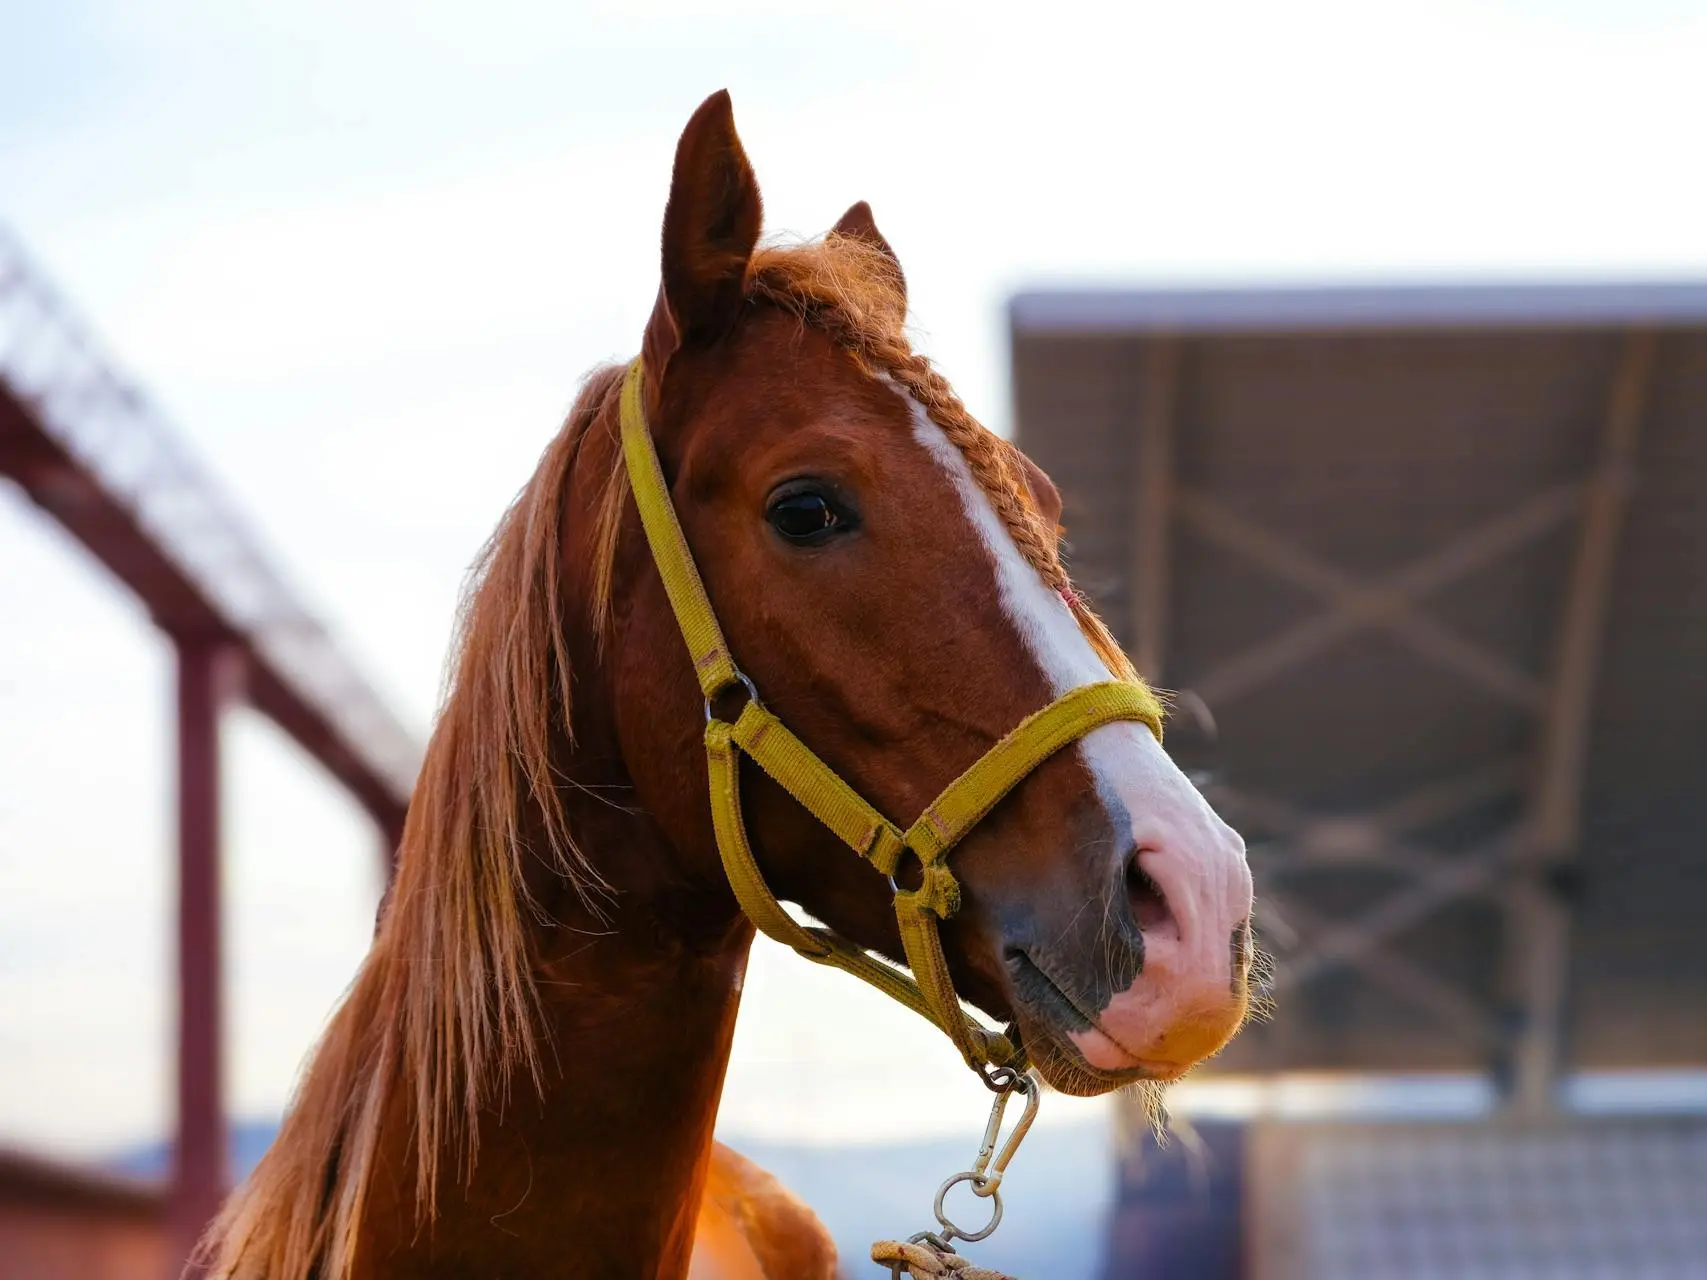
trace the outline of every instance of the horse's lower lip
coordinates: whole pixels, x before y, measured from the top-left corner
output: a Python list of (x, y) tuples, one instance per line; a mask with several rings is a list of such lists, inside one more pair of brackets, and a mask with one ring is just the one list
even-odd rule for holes
[[(1186, 1073), (1190, 1065), (1136, 1055), (1093, 1023), (1089, 1029), (1071, 1038), (1059, 1034), (1055, 1038), (1069, 1048), (1085, 1069), (1108, 1079), (1146, 1079), (1165, 1083), (1178, 1079)], [(1118, 1059), (1118, 1065), (1092, 1064), (1083, 1041), (1094, 1037), (1099, 1051), (1096, 1056), (1105, 1060)]]
[[(1091, 1068), (1112, 1075), (1123, 1075), (1135, 1072), (1141, 1073), (1146, 1078), (1164, 1082), (1171, 1081), (1180, 1077), (1189, 1069), (1190, 1065), (1158, 1059), (1148, 1059), (1134, 1055), (1122, 1045), (1115, 1041), (1094, 1024), (1085, 1035), (1097, 1037), (1118, 1055), (1126, 1060), (1123, 1066), (1115, 1068)], [(1080, 1055), (1084, 1056), (1081, 1048)]]
[[(1115, 1041), (1072, 1001), (1029, 954), (1016, 948), (1008, 953), (1007, 958), (1018, 1002), (1029, 1009), (1034, 1019), (1041, 1023), (1052, 1040), (1079, 1062), (1081, 1068), (1103, 1078), (1124, 1080), (1144, 1078), (1167, 1081), (1182, 1075), (1186, 1068), (1182, 1064), (1140, 1058)], [(1126, 1059), (1125, 1065), (1112, 1069), (1092, 1066), (1072, 1039), (1075, 1034), (1100, 1037), (1120, 1057)]]

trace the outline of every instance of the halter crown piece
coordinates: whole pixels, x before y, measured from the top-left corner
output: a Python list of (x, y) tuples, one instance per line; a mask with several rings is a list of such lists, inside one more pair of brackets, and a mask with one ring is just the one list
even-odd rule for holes
[[(838, 967), (866, 981), (937, 1025), (988, 1084), (1004, 1091), (1027, 1065), (1023, 1048), (964, 1013), (954, 989), (936, 926), (957, 911), (961, 893), (946, 858), (957, 842), (1013, 788), (1056, 752), (1103, 725), (1122, 720), (1142, 722), (1161, 738), (1162, 709), (1154, 694), (1142, 684), (1111, 680), (1077, 687), (1026, 718), (941, 792), (905, 830), (885, 818), (764, 707), (752, 682), (739, 670), (726, 643), (674, 509), (644, 412), (642, 360), (629, 365), (621, 395), (621, 433), (625, 462), (648, 542), (706, 700), (705, 734), (714, 832), (727, 878), (744, 912), (757, 928), (814, 962)], [(802, 926), (789, 916), (764, 881), (748, 840), (741, 805), (738, 758), (746, 754), (810, 813), (894, 885), (894, 906), (912, 978), (826, 928)], [(733, 724), (714, 716), (712, 702), (740, 685), (748, 698)], [(895, 886), (893, 877), (907, 852), (917, 858), (924, 875), (916, 890)]]

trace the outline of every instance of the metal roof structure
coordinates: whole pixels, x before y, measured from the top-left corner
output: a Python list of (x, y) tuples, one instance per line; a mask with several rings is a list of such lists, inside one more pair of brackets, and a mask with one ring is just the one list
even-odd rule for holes
[(420, 757), (420, 746), (354, 669), (315, 619), (299, 604), (229, 506), (138, 388), (121, 376), (15, 240), (0, 227), (0, 470), (71, 533), (147, 607), (159, 627), (173, 637), (220, 638), (243, 650), (247, 699), (332, 772), (386, 831), (399, 832)]
[(1235, 1069), (1493, 1069), (1525, 1109), (1544, 1110), (1562, 1070), (1707, 1063), (1707, 959), (1698, 919), (1707, 891), (1707, 282), (1026, 294), (1011, 300), (1016, 439), (1059, 484), (1074, 571), (1148, 674), (1213, 720), (1216, 756), (1204, 787), (1251, 843), (1262, 943), (1275, 957), (1276, 1016), (1244, 1033), (1218, 1065)]
[(172, 1257), (186, 1258), (228, 1188), (222, 1061), (220, 777), (222, 712), (233, 699), (246, 699), (319, 761), (373, 819), (382, 835), (387, 871), (399, 840), (422, 751), (284, 583), (214, 484), (183, 449), (156, 410), (99, 350), (84, 327), (13, 240), (0, 229), (0, 472), (54, 518), (145, 605), (177, 656), (176, 1115), (173, 1174), (166, 1207)]

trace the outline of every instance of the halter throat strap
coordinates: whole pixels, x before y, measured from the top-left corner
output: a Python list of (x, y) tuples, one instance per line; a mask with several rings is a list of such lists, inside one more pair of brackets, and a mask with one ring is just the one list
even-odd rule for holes
[[(764, 706), (753, 683), (740, 671), (722, 633), (669, 494), (644, 411), (642, 360), (631, 362), (621, 390), (621, 441), (632, 490), (648, 543), (705, 698), (705, 734), (713, 827), (722, 864), (740, 906), (758, 929), (811, 960), (850, 972), (936, 1024), (987, 1082), (1002, 1069), (1023, 1070), (1024, 1051), (1005, 1036), (982, 1025), (960, 1007), (937, 929), (960, 905), (960, 887), (946, 861), (950, 851), (1003, 797), (1053, 754), (1102, 725), (1124, 720), (1145, 724), (1160, 740), (1163, 708), (1147, 686), (1114, 680), (1077, 687), (1026, 718), (949, 785), (904, 829), (883, 816)], [(840, 840), (888, 879), (911, 977), (827, 929), (799, 925), (768, 888), (751, 849), (741, 805), (739, 761), (745, 754)], [(713, 702), (738, 685), (745, 688), (748, 700), (732, 723), (714, 715)], [(909, 852), (921, 867), (921, 883), (911, 890), (893, 881)]]

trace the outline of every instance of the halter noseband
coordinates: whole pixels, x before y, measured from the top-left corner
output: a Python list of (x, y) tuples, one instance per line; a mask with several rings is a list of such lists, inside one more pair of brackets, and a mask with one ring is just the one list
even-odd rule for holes
[[(1077, 687), (1026, 718), (940, 793), (906, 830), (884, 818), (762, 704), (756, 688), (734, 663), (677, 517), (644, 414), (642, 361), (637, 357), (627, 370), (621, 397), (621, 446), (648, 543), (705, 696), (705, 737), (715, 838), (727, 877), (742, 909), (757, 928), (811, 960), (850, 972), (939, 1026), (986, 1082), (1024, 1070), (1025, 1052), (1005, 1036), (984, 1027), (961, 1010), (936, 926), (959, 908), (959, 886), (946, 861), (948, 853), (1008, 792), (1056, 752), (1103, 725), (1122, 720), (1142, 722), (1161, 739), (1162, 707), (1146, 685), (1111, 680)], [(912, 978), (826, 928), (802, 926), (789, 916), (764, 881), (748, 841), (740, 799), (739, 758), (746, 754), (811, 814), (891, 882), (899, 930)], [(748, 699), (732, 724), (715, 716), (712, 702), (740, 685)], [(907, 852), (916, 856), (924, 875), (917, 890), (898, 887), (893, 877)]]

